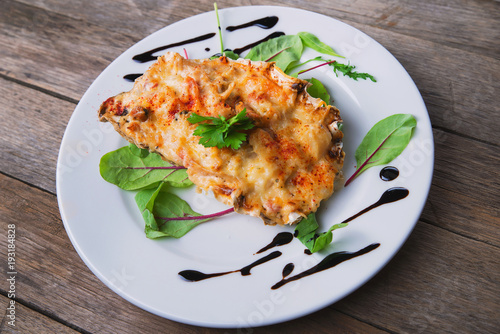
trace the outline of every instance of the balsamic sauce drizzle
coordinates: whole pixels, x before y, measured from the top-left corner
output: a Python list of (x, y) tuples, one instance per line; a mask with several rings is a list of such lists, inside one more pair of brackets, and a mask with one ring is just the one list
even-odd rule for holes
[[(209, 39), (215, 36), (217, 33), (209, 33), (203, 35), (182, 41), (158, 47), (132, 57), (133, 60), (142, 63), (153, 61), (158, 58), (152, 54), (170, 48), (184, 45)], [(225, 29), (229, 31), (233, 31), (253, 26), (257, 26), (264, 29), (269, 29), (275, 26), (279, 19), (277, 16), (268, 16), (263, 18), (235, 26), (230, 26)], [(283, 32), (274, 32), (263, 39), (240, 48), (233, 50), (237, 55), (253, 47), (254, 46), (270, 39), (285, 35)], [(143, 74), (138, 73), (133, 73), (122, 76), (126, 81), (133, 82)], [(210, 51), (210, 48), (206, 47), (205, 51)]]
[(134, 73), (132, 74), (128, 74), (122, 77), (127, 81), (134, 82), (137, 78), (143, 75), (142, 73)]
[(191, 282), (195, 282), (210, 278), (229, 274), (231, 273), (240, 272), (242, 276), (247, 276), (251, 274), (250, 271), (255, 266), (262, 264), (278, 257), (283, 254), (279, 251), (274, 251), (266, 256), (254, 262), (247, 266), (237, 270), (224, 272), (207, 274), (194, 270), (185, 270), (177, 273), (186, 280)]
[(379, 200), (371, 205), (360, 211), (356, 214), (345, 220), (341, 223), (346, 223), (351, 221), (369, 211), (382, 205), (394, 202), (402, 199), (408, 196), (409, 192), (408, 189), (400, 187), (394, 187), (385, 191), (381, 196)]
[(333, 267), (343, 262), (351, 259), (358, 256), (363, 255), (379, 247), (380, 245), (379, 243), (375, 243), (366, 247), (355, 252), (349, 252), (343, 251), (330, 254), (323, 259), (323, 260), (313, 267), (289, 278), (284, 278), (271, 287), (271, 289), (275, 290), (279, 288), (288, 283), (319, 272)]
[(269, 29), (275, 26), (277, 23), (279, 19), (277, 16), (269, 16), (259, 19), (243, 24), (235, 26), (229, 26), (225, 29), (229, 31), (234, 31), (240, 29), (249, 27), (254, 26), (254, 25), (264, 29)]
[(391, 181), (395, 179), (399, 176), (399, 171), (396, 167), (392, 166), (385, 166), (380, 172), (380, 178), (384, 181)]
[(285, 35), (285, 33), (283, 32), (274, 32), (272, 33), (266, 37), (253, 43), (251, 43), (247, 45), (240, 48), (234, 49), (233, 52), (239, 55), (240, 54), (245, 51), (261, 43), (277, 37)]
[(132, 59), (140, 63), (143, 63), (156, 60), (158, 58), (152, 55), (155, 53), (169, 48), (170, 48), (184, 45), (201, 41), (209, 39), (215, 36), (217, 33), (209, 33), (204, 35), (178, 42), (162, 46), (156, 48), (134, 56)]
[(288, 263), (283, 269), (282, 274), (284, 280), (285, 278), (285, 277), (291, 274), (292, 271), (293, 273), (294, 267), (295, 267), (293, 263)]
[(270, 243), (255, 253), (257, 254), (261, 253), (269, 249), (277, 246), (281, 246), (290, 243), (293, 239), (293, 234), (289, 232), (280, 232), (282, 233), (278, 233)]
[[(330, 254), (315, 266), (301, 273), (286, 279), (285, 277), (289, 275), (294, 269), (294, 263), (287, 264), (283, 270), (283, 279), (274, 285), (271, 289), (277, 289), (288, 283), (313, 274), (333, 267), (343, 262), (367, 253), (379, 247), (380, 243), (374, 243), (356, 252), (351, 253), (343, 251)], [(280, 251), (274, 251), (266, 256), (241, 269), (232, 271), (206, 274), (195, 270), (186, 270), (179, 272), (179, 275), (188, 281), (193, 282), (237, 272), (240, 272), (242, 276), (250, 275), (250, 270), (256, 266), (269, 261), (282, 255)], [(346, 223), (351, 221), (365, 213), (379, 206), (400, 200), (408, 196), (410, 190), (400, 187), (394, 187), (387, 190), (383, 193), (378, 201), (369, 206), (343, 221), (342, 223)], [(257, 254), (276, 246), (287, 244), (292, 241), (294, 236), (298, 236), (288, 232), (280, 232), (272, 241), (272, 242), (257, 252)], [(307, 249), (303, 252), (310, 255)]]

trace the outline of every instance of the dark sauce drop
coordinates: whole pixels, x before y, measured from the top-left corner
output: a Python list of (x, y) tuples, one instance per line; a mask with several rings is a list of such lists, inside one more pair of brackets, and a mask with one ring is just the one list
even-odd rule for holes
[(257, 254), (261, 253), (273, 247), (284, 245), (290, 243), (293, 239), (293, 234), (288, 232), (280, 232), (282, 233), (278, 233), (270, 243), (261, 249), (255, 254)]
[(262, 264), (278, 257), (282, 255), (282, 253), (278, 251), (274, 251), (266, 256), (254, 262), (247, 266), (237, 270), (218, 273), (211, 273), (207, 274), (194, 270), (185, 270), (177, 273), (186, 280), (191, 282), (195, 282), (215, 277), (226, 275), (231, 273), (240, 272), (244, 276), (251, 275), (250, 270), (254, 267), (258, 265)]
[(132, 59), (140, 63), (143, 63), (156, 60), (158, 58), (152, 55), (155, 53), (169, 48), (170, 48), (184, 45), (201, 41), (209, 39), (215, 36), (217, 33), (209, 33), (204, 35), (178, 42), (162, 46), (156, 48), (134, 56)]
[(246, 28), (252, 26), (257, 26), (264, 29), (269, 29), (275, 26), (277, 23), (279, 19), (277, 16), (270, 16), (259, 19), (243, 24), (235, 26), (230, 26), (225, 29), (229, 31), (234, 31), (239, 29)]
[(379, 243), (375, 243), (366, 247), (355, 252), (345, 252), (345, 251), (333, 253), (327, 256), (319, 263), (315, 266), (299, 274), (293, 276), (289, 278), (284, 278), (270, 288), (274, 290), (279, 288), (288, 283), (319, 272), (333, 267), (341, 263), (361, 255), (363, 255), (379, 247), (380, 245)]
[(399, 176), (399, 171), (396, 167), (390, 166), (386, 166), (388, 167), (384, 167), (380, 172), (380, 178), (384, 181), (391, 181), (395, 179)]
[(288, 263), (283, 269), (282, 273), (283, 279), (287, 276), (291, 274), (292, 271), (293, 273), (294, 268), (294, 264), (292, 263)]
[(205, 49), (206, 52), (209, 52), (210, 50), (209, 46), (208, 48), (207, 46)]
[[(367, 212), (382, 205), (394, 202), (402, 199), (408, 196), (409, 190), (405, 188), (399, 187), (394, 187), (385, 191), (382, 195), (378, 201), (362, 210), (350, 217), (340, 223), (347, 223), (357, 218)], [(315, 233), (307, 242), (313, 241), (318, 238), (321, 234)], [(303, 253), (310, 255), (312, 254), (309, 249), (305, 249)], [(294, 236), (297, 237), (297, 235)]]
[(253, 43), (251, 43), (243, 47), (239, 48), (233, 50), (234, 53), (239, 54), (261, 43), (271, 39), (274, 38), (285, 35), (285, 33), (283, 32), (273, 32), (273, 33), (264, 38)]
[(304, 252), (304, 254), (308, 255), (312, 255), (312, 253), (309, 249), (305, 249)]
[(127, 81), (134, 82), (137, 78), (143, 75), (142, 73), (134, 73), (132, 74), (128, 74), (122, 77)]
[(274, 251), (266, 256), (241, 269), (240, 268), (241, 275), (245, 276), (250, 275), (250, 270), (254, 267), (258, 265), (262, 264), (278, 257), (282, 255), (282, 253), (278, 251)]
[(351, 221), (365, 213), (369, 211), (382, 205), (394, 202), (402, 199), (408, 196), (409, 190), (405, 188), (399, 187), (394, 187), (385, 191), (382, 195), (378, 201), (345, 220), (341, 223), (346, 223)]

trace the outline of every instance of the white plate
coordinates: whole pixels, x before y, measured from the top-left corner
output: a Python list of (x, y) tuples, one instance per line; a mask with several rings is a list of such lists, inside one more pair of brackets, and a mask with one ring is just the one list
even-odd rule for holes
[[(333, 197), (322, 204), (320, 219), (323, 230), (377, 201), (386, 189), (397, 186), (409, 189), (409, 196), (403, 200), (377, 208), (356, 219), (346, 228), (334, 232), (334, 243), (324, 252), (309, 256), (304, 254), (304, 246), (296, 239), (289, 244), (278, 248), (283, 254), (279, 258), (254, 268), (250, 277), (236, 273), (194, 283), (186, 282), (178, 276), (180, 270), (193, 269), (208, 273), (239, 269), (267, 254), (253, 255), (257, 250), (269, 243), (278, 232), (294, 230), (290, 228), (265, 226), (260, 219), (234, 214), (200, 225), (181, 239), (148, 240), (143, 233), (143, 222), (133, 199), (134, 193), (123, 191), (103, 180), (99, 175), (98, 166), (101, 155), (127, 144), (110, 126), (97, 121), (97, 108), (108, 97), (131, 88), (133, 84), (122, 79), (125, 74), (143, 72), (152, 63), (140, 64), (133, 61), (132, 56), (157, 47), (217, 31), (214, 11), (180, 21), (145, 38), (118, 57), (92, 84), (76, 108), (67, 127), (61, 146), (57, 169), (57, 189), (59, 205), (64, 225), (75, 248), (88, 267), (112, 290), (135, 305), (160, 316), (184, 323), (213, 327), (252, 327), (287, 321), (310, 313), (332, 304), (358, 288), (376, 274), (397, 252), (410, 234), (423, 208), (431, 182), (433, 166), (433, 144), (431, 126), (424, 103), (415, 85), (405, 70), (387, 50), (365, 34), (335, 19), (307, 11), (280, 7), (255, 6), (223, 9), (219, 11), (222, 27), (237, 25), (274, 14), (280, 19), (272, 29), (266, 30), (255, 26), (230, 32), (223, 30), (225, 48), (238, 48), (263, 38), (276, 31), (294, 34), (303, 31), (311, 32), (345, 56), (362, 72), (369, 72), (377, 78), (378, 83), (335, 76), (326, 66), (307, 73), (322, 81), (328, 88), (344, 120), (346, 158), (343, 172), (347, 178), (355, 171), (354, 151), (366, 133), (378, 121), (394, 113), (411, 113), (417, 118), (418, 125), (409, 146), (391, 165), (398, 167), (402, 174), (392, 182), (383, 182), (378, 175), (383, 166), (369, 169), (346, 188), (339, 187)], [(274, 291), (270, 287), (282, 278), (282, 269), (288, 263), (295, 263), (293, 275), (318, 263), (326, 254), (338, 251), (355, 251), (372, 243), (381, 243), (380, 247), (365, 255), (350, 260), (330, 269), (286, 285)], [(204, 58), (219, 51), (219, 40), (217, 36), (207, 40), (168, 49), (182, 54), (185, 47), (190, 58)], [(223, 205), (191, 190), (180, 192), (196, 212), (209, 213), (224, 209)], [(308, 50), (303, 59), (317, 54)]]

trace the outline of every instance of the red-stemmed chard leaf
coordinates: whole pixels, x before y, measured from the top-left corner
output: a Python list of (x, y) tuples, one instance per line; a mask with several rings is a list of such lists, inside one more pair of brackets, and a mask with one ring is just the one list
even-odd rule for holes
[(349, 184), (360, 174), (370, 167), (386, 164), (390, 162), (402, 153), (410, 141), (416, 124), (415, 118), (409, 114), (395, 114), (384, 119), (375, 124), (368, 132), (355, 152), (355, 156), (358, 167), (354, 173), (346, 182), (344, 186)]
[(192, 210), (188, 203), (172, 193), (168, 192), (168, 184), (162, 183), (155, 189), (147, 189), (139, 191), (135, 197), (136, 202), (145, 222), (145, 232), (147, 237), (153, 239), (164, 237), (170, 237), (179, 238), (183, 236), (196, 226), (211, 219), (225, 215), (235, 211), (232, 208), (215, 213), (206, 215), (202, 215)]
[(283, 52), (290, 48), (291, 47), (287, 47), (283, 49), (273, 55), (264, 61), (267, 62), (268, 62)]
[(165, 161), (157, 153), (151, 153), (147, 150), (138, 148), (132, 144), (106, 154), (101, 159), (99, 167), (101, 176), (107, 181), (125, 190), (136, 190), (158, 186), (157, 185), (162, 182), (167, 182), (173, 186), (178, 187), (186, 187), (193, 184), (187, 177), (186, 169), (181, 166), (176, 166)]
[(299, 75), (307, 72), (318, 68), (323, 66), (331, 64), (336, 62), (336, 60), (332, 60), (321, 64), (305, 70), (299, 71), (297, 74)]

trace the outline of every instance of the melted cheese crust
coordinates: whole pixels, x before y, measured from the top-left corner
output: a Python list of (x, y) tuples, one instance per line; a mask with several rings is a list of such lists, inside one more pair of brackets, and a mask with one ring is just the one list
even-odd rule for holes
[[(109, 121), (121, 135), (138, 146), (160, 154), (166, 160), (186, 167), (190, 179), (200, 188), (213, 192), (216, 198), (226, 204), (233, 206), (237, 212), (259, 217), (269, 224), (293, 224), (317, 209), (321, 201), (332, 195), (335, 177), (342, 167), (344, 155), (342, 148), (342, 133), (336, 126), (341, 120), (338, 109), (310, 96), (306, 91), (308, 82), (286, 75), (272, 63), (243, 60), (232, 61), (224, 57), (213, 60), (188, 60), (176, 53), (167, 53), (155, 62), (143, 76), (137, 79), (132, 90), (110, 98), (101, 105), (99, 116), (101, 121)], [(237, 151), (230, 148), (206, 148), (198, 143), (199, 137), (192, 135), (197, 125), (186, 121), (192, 111), (204, 116), (234, 116), (244, 108), (256, 126), (248, 132), (248, 139)]]

